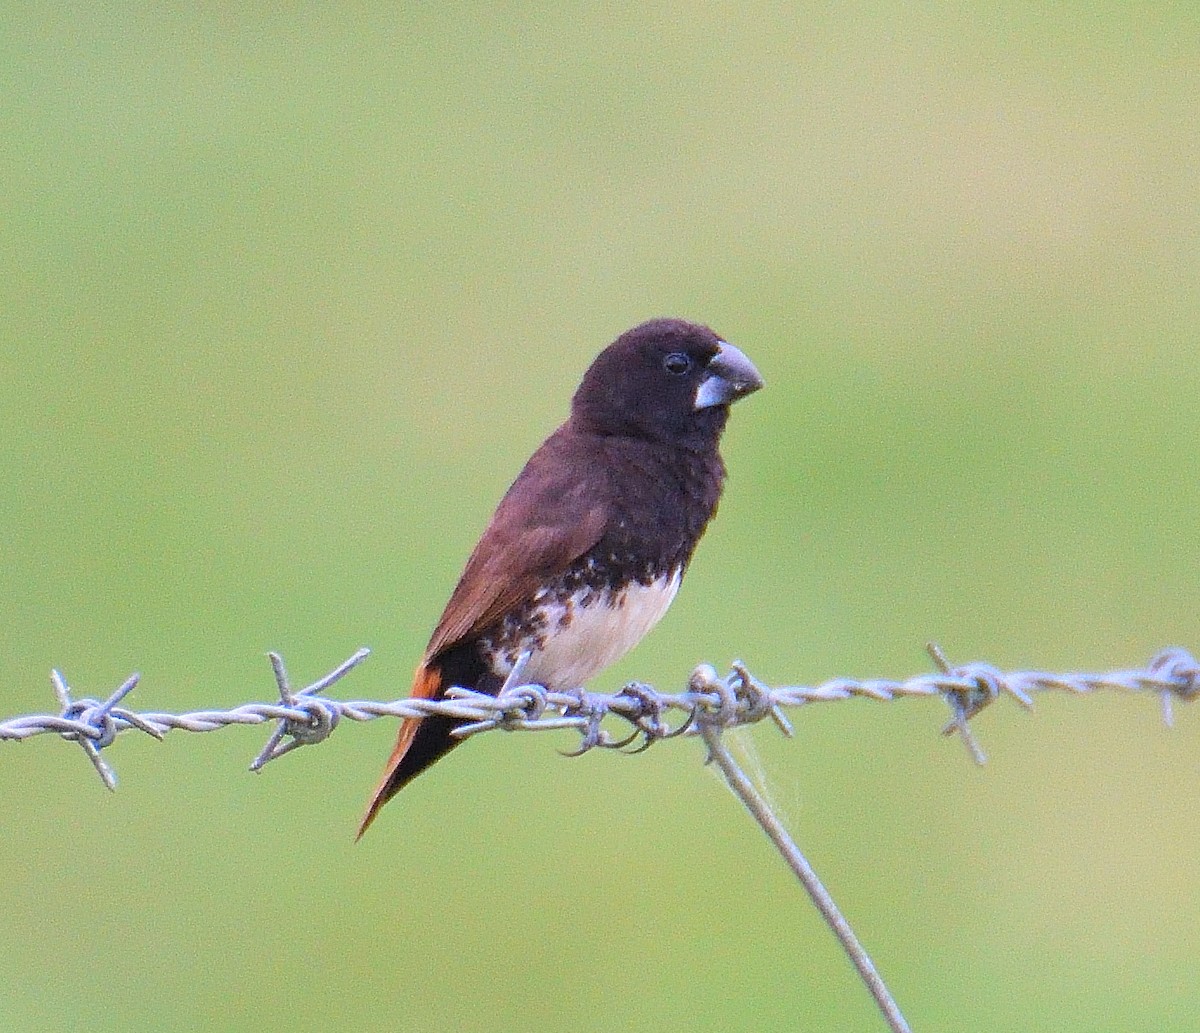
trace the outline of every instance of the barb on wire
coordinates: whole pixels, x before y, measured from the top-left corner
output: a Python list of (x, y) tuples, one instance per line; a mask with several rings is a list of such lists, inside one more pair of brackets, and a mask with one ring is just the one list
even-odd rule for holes
[[(366, 659), (370, 651), (362, 648), (323, 677), (302, 689), (292, 690), (282, 657), (270, 652), (278, 701), (186, 713), (136, 712), (119, 705), (139, 682), (135, 673), (102, 702), (89, 698), (73, 699), (65, 677), (55, 670), (51, 676), (60, 707), (58, 714), (32, 714), (0, 721), (0, 742), (53, 733), (79, 744), (108, 789), (116, 787), (115, 775), (101, 754), (123, 733), (136, 729), (160, 740), (171, 730), (206, 732), (234, 725), (277, 723), (276, 729), (250, 766), (254, 772), (296, 748), (324, 741), (344, 718), (358, 723), (384, 717), (402, 718), (442, 715), (462, 722), (453, 733), (461, 739), (493, 730), (522, 731), (575, 730), (581, 739), (571, 756), (602, 748), (640, 752), (662, 740), (771, 719), (786, 736), (793, 732), (784, 709), (857, 697), (884, 702), (915, 696), (942, 696), (952, 713), (943, 733), (959, 735), (977, 763), (985, 759), (968, 723), (1004, 694), (1030, 709), (1034, 692), (1055, 690), (1080, 695), (1102, 690), (1158, 693), (1166, 724), (1172, 723), (1174, 701), (1190, 701), (1200, 695), (1200, 664), (1183, 648), (1169, 648), (1158, 653), (1145, 668), (1096, 673), (1003, 672), (982, 662), (953, 666), (935, 644), (927, 647), (938, 670), (903, 680), (838, 678), (816, 686), (766, 686), (737, 661), (725, 677), (705, 663), (695, 668), (683, 692), (666, 694), (636, 682), (615, 693), (551, 692), (538, 685), (520, 684), (523, 656), (496, 697), (454, 687), (441, 700), (403, 698), (388, 702), (336, 700), (324, 693)], [(609, 716), (627, 722), (630, 732), (618, 737), (603, 726)]]

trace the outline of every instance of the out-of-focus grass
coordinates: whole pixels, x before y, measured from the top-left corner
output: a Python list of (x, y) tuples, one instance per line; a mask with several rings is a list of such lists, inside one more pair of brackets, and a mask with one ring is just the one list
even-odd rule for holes
[[(1196, 646), (1198, 465), (1194, 421), (1200, 254), (1197, 15), (1190, 6), (926, 7), (881, 3), (853, 9), (662, 7), (221, 8), (10, 11), (0, 41), (0, 213), (7, 247), (0, 249), (0, 660), (6, 715), (49, 707), (48, 667), (60, 664), (80, 691), (100, 695), (137, 667), (141, 706), (176, 710), (270, 695), (264, 649), (282, 649), (297, 679), (320, 673), (363, 642), (377, 654), (344, 688), (358, 697), (399, 696), (462, 561), (511, 475), (562, 414), (582, 368), (612, 335), (644, 317), (671, 312), (708, 321), (755, 357), (769, 388), (737, 410), (726, 439), (729, 492), (677, 603), (654, 637), (601, 682), (679, 683), (696, 661), (741, 657), (776, 682), (917, 671), (930, 637), (956, 658), (1061, 668), (1137, 665), (1164, 643)], [(118, 745), (119, 794), (105, 795), (76, 748), (47, 739), (0, 749), (5, 840), (0, 1026), (15, 1029), (603, 1029), (874, 1029), (870, 1004), (779, 863), (687, 745), (566, 762), (540, 737), (484, 737), (414, 786), (357, 849), (350, 834), (392, 732), (353, 728), (250, 779), (241, 771), (263, 739), (253, 731)], [(1033, 718), (999, 706), (978, 723), (991, 764), (980, 772), (939, 736), (936, 703), (810, 707), (789, 744), (755, 731), (773, 792), (921, 1030), (1189, 1030), (1200, 1020), (1192, 973), (1196, 883), (1193, 714), (1164, 734), (1149, 700), (1044, 700)]]

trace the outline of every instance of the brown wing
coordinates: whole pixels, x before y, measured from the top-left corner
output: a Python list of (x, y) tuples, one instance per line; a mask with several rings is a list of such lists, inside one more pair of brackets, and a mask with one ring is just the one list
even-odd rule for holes
[(612, 514), (606, 478), (594, 458), (571, 454), (577, 450), (565, 446), (558, 433), (550, 438), (533, 456), (501, 502), (466, 565), (427, 647), (426, 661), (485, 630), (515, 608), (532, 599), (535, 593), (598, 543)]
[[(532, 599), (536, 592), (599, 542), (612, 513), (608, 480), (597, 462), (558, 431), (533, 455), (498, 507), (470, 558), (431, 638), (424, 657), (415, 674), (411, 695), (423, 698), (439, 698), (444, 688), (438, 655), (478, 635), (515, 608)], [(407, 718), (401, 724), (395, 746), (357, 832), (360, 838), (386, 802), (413, 778), (459, 742), (449, 735), (455, 721), (443, 717)]]

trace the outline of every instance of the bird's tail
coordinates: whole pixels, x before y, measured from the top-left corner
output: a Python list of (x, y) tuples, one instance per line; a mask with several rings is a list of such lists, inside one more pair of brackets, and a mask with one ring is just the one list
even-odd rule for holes
[[(393, 751), (358, 829), (356, 840), (364, 834), (382, 807), (406, 785), (460, 742), (450, 734), (457, 723), (456, 719), (440, 716), (431, 716), (423, 718), (406, 718), (401, 724)], [(423, 663), (416, 672), (411, 693), (413, 697), (434, 699), (441, 698), (443, 683), (440, 672)]]

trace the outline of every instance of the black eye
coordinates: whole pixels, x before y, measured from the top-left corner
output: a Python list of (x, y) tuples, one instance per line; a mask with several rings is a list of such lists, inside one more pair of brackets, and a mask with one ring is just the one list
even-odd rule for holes
[(683, 353), (671, 353), (664, 358), (663, 363), (663, 368), (668, 374), (675, 375), (683, 375), (691, 369), (692, 361), (689, 356)]

